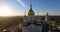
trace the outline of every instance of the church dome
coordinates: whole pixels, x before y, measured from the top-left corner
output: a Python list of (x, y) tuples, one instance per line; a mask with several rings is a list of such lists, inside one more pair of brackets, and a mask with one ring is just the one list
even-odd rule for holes
[(32, 7), (29, 11), (29, 12), (33, 12)]
[(28, 15), (34, 15), (34, 11), (33, 13), (32, 8), (28, 13)]
[(32, 5), (30, 5), (30, 9), (28, 13), (29, 17), (31, 15), (34, 15), (34, 11), (32, 9)]

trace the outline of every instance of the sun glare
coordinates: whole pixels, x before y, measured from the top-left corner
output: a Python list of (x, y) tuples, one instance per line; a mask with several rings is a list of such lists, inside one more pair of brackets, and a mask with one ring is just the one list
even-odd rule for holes
[(6, 5), (2, 5), (0, 8), (0, 16), (10, 16), (11, 11), (10, 7)]

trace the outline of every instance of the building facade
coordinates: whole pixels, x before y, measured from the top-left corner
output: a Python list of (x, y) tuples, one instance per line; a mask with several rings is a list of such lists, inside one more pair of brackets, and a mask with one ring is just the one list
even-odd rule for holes
[(32, 4), (30, 2), (30, 7), (27, 18), (25, 14), (25, 18), (24, 16), (23, 21), (24, 19), (23, 23), (22, 32), (42, 32), (42, 29), (43, 23), (44, 22), (40, 21), (39, 15), (36, 19), (35, 14), (32, 8)]

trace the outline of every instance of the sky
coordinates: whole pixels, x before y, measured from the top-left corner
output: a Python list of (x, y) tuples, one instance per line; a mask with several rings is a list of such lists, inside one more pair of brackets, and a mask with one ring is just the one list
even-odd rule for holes
[[(32, 0), (32, 8), (35, 13), (37, 15), (38, 12), (39, 11), (39, 15), (45, 15), (48, 11), (49, 15), (60, 15), (60, 0)], [(0, 9), (3, 6), (4, 7), (5, 6), (5, 8), (7, 7), (7, 8), (10, 8), (8, 10), (6, 9), (7, 11), (4, 12), (2, 14), (4, 13), (5, 14), (5, 12), (7, 12), (8, 11), (11, 14), (14, 16), (18, 15), (18, 16), (24, 15), (25, 12), (26, 10), (26, 14), (28, 13), (30, 7), (30, 0), (0, 0)], [(6, 13), (8, 15), (8, 13)], [(1, 10), (0, 11), (1, 12)], [(7, 6), (8, 6), (8, 7)], [(10, 12), (9, 11), (10, 11)], [(1, 14), (1, 13), (0, 13)]]

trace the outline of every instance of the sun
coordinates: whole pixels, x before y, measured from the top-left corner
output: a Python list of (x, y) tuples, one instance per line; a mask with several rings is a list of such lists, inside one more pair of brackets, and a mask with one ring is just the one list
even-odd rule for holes
[(6, 5), (2, 5), (0, 8), (0, 16), (10, 16), (11, 12), (11, 11), (10, 7)]

